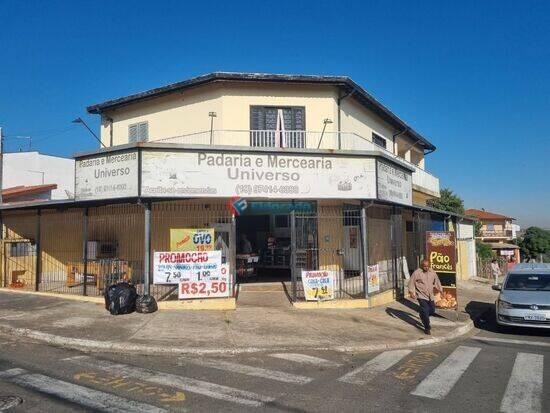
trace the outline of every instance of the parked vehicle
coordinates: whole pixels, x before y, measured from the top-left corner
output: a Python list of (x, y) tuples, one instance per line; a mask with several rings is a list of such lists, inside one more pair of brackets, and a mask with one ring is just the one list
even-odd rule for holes
[(545, 328), (550, 328), (550, 264), (536, 263), (522, 263), (515, 266), (506, 277), (502, 285), (493, 286), (493, 289), (501, 291), (496, 302), (496, 315), (497, 323), (502, 326), (511, 326)]

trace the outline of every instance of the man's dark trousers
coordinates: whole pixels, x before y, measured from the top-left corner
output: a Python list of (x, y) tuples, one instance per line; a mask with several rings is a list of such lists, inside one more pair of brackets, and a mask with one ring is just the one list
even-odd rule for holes
[(420, 307), (419, 315), (426, 330), (430, 330), (430, 321), (429, 316), (435, 314), (435, 305), (434, 301), (419, 298), (418, 300)]

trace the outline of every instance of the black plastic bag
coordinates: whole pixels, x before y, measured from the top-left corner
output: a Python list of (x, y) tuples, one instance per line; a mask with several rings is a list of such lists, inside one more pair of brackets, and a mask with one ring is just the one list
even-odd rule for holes
[(135, 286), (125, 282), (122, 282), (111, 286), (105, 291), (105, 308), (113, 315), (129, 314), (135, 311), (137, 294)]
[(136, 301), (136, 311), (139, 313), (152, 313), (158, 310), (157, 302), (156, 301), (153, 296), (147, 295), (142, 295), (144, 296), (139, 296)]

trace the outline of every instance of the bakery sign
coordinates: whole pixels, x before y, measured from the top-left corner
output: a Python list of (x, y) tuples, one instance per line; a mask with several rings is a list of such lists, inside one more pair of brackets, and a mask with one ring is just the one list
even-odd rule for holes
[(375, 159), (364, 157), (324, 156), (271, 153), (248, 153), (192, 151), (143, 151), (142, 156), (141, 196), (153, 197), (250, 197), (288, 199), (315, 199), (319, 198), (354, 199), (371, 199), (376, 197)]
[(430, 262), (431, 267), (435, 272), (442, 273), (456, 273), (456, 248), (455, 233), (448, 231), (428, 231), (426, 234), (426, 244), (427, 256)]
[(138, 151), (129, 151), (125, 152), (109, 153), (76, 160), (75, 166), (75, 196), (76, 200), (90, 200), (134, 197), (138, 196)]

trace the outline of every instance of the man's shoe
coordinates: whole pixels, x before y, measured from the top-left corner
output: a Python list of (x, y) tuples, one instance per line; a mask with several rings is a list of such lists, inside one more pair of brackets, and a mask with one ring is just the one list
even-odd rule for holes
[(431, 335), (431, 329), (427, 328), (424, 330), (424, 331), (426, 335)]

